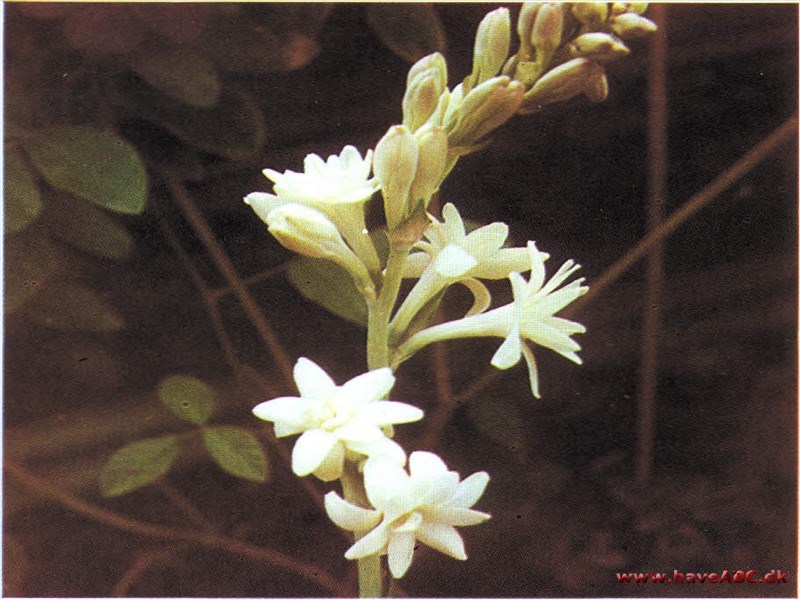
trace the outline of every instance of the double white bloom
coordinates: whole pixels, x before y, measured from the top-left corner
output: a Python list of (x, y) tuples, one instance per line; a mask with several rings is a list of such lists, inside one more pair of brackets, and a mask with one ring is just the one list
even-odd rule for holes
[(416, 333), (399, 348), (401, 360), (432, 342), (457, 338), (490, 336), (506, 338), (492, 358), (491, 365), (501, 369), (507, 369), (518, 363), (521, 356), (525, 357), (529, 372), (531, 391), (535, 397), (539, 398), (538, 373), (534, 356), (526, 341), (547, 347), (578, 364), (582, 362), (577, 353), (581, 347), (569, 336), (585, 332), (584, 325), (556, 316), (554, 314), (588, 291), (588, 287), (582, 285), (584, 278), (575, 280), (560, 288), (561, 284), (580, 267), (571, 260), (565, 262), (552, 278), (545, 283), (545, 271), (544, 262), (548, 255), (538, 251), (534, 242), (529, 242), (527, 248), (531, 274), (528, 282), (517, 272), (509, 273), (515, 302), (487, 312), (434, 326)]
[(367, 509), (348, 503), (333, 491), (325, 495), (325, 506), (331, 520), (342, 528), (360, 533), (367, 531), (344, 555), (350, 560), (377, 554), (388, 554), (388, 566), (394, 578), (401, 578), (411, 565), (416, 540), (460, 560), (467, 560), (463, 540), (455, 527), (479, 524), (490, 518), (488, 514), (471, 509), (483, 493), (489, 479), (488, 473), (478, 472), (461, 481), (458, 473), (450, 470), (436, 454), (418, 451), (411, 454), (409, 460), (409, 475), (401, 465), (384, 457), (369, 458), (364, 466), (364, 480), (367, 497), (375, 510)]
[(392, 463), (402, 466), (406, 460), (405, 452), (398, 444), (390, 439), (392, 425), (417, 421), (424, 416), (421, 410), (408, 404), (384, 400), (396, 381), (389, 368), (377, 369), (353, 378), (341, 386), (337, 386), (324, 370), (308, 359), (300, 358), (294, 367), (294, 377), (301, 397), (282, 397), (258, 404), (252, 411), (259, 418), (274, 422), (276, 438), (301, 433), (292, 451), (292, 469), (299, 476), (313, 474), (324, 481), (331, 481), (341, 477), (345, 459), (357, 460), (366, 456), (383, 456)]

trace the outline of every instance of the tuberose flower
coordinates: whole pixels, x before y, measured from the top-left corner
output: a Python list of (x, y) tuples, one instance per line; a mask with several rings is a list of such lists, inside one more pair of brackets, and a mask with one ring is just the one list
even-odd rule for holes
[(345, 457), (356, 458), (360, 456), (382, 456), (399, 465), (405, 464), (406, 457), (403, 449), (386, 435), (392, 425), (417, 421), (424, 416), (420, 409), (404, 403), (382, 400), (394, 386), (394, 376), (389, 368), (377, 369), (353, 378), (341, 386), (337, 386), (324, 370), (307, 358), (299, 358), (294, 369), (294, 378), (300, 392), (300, 397), (282, 397), (258, 404), (252, 411), (259, 418), (274, 422), (276, 438), (301, 433), (292, 451), (292, 469), (299, 476), (305, 476), (312, 473), (324, 481), (333, 481), (341, 476)]
[(461, 481), (458, 472), (449, 471), (443, 460), (433, 453), (417, 451), (409, 456), (409, 473), (399, 464), (383, 457), (370, 458), (364, 466), (364, 481), (367, 497), (375, 510), (358, 507), (344, 500), (334, 491), (325, 496), (326, 511), (333, 522), (342, 528), (358, 532), (369, 531), (344, 553), (347, 559), (357, 559), (376, 554), (388, 554), (388, 564), (393, 577), (400, 578), (406, 573), (412, 561), (415, 544), (417, 540), (456, 559), (467, 560), (463, 540), (455, 527), (479, 524), (490, 518), (490, 515), (471, 508), (482, 495), (489, 480), (487, 472), (478, 472)]
[(264, 169), (263, 174), (274, 183), (273, 193), (255, 192), (248, 194), (244, 199), (254, 210), (262, 220), (266, 221), (269, 214), (274, 208), (289, 203), (303, 204), (320, 211), (333, 222), (359, 257), (373, 267), (377, 259), (365, 228), (364, 203), (369, 200), (377, 188), (377, 180), (369, 177), (372, 161), (372, 150), (368, 151), (363, 158), (354, 146), (348, 145), (337, 155), (330, 155), (326, 161), (316, 154), (308, 154), (304, 161), (304, 173), (287, 170), (283, 174), (271, 169)]
[(392, 325), (398, 334), (404, 330), (413, 317), (427, 302), (448, 285), (460, 281), (473, 292), (475, 303), (469, 314), (481, 312), (488, 308), (491, 298), (487, 289), (478, 279), (503, 279), (514, 271), (526, 271), (531, 267), (527, 248), (502, 248), (508, 234), (508, 227), (505, 223), (497, 222), (478, 228), (468, 234), (458, 209), (449, 202), (442, 208), (443, 222), (433, 219), (425, 234), (425, 239), (414, 245), (419, 251), (408, 255), (404, 276), (420, 278), (399, 309)]
[(533, 353), (526, 342), (531, 342), (551, 349), (579, 365), (583, 362), (577, 354), (581, 347), (569, 336), (585, 332), (585, 327), (576, 322), (555, 316), (558, 311), (588, 291), (583, 278), (575, 280), (560, 288), (561, 284), (580, 267), (569, 259), (546, 283), (544, 262), (546, 255), (538, 251), (534, 242), (529, 242), (528, 246), (531, 274), (528, 282), (516, 271), (509, 274), (514, 298), (512, 303), (481, 314), (477, 314), (424, 329), (407, 340), (398, 350), (398, 361), (401, 361), (432, 342), (457, 338), (491, 336), (506, 338), (492, 358), (491, 365), (501, 369), (507, 369), (519, 362), (520, 357), (524, 356), (528, 367), (531, 389), (534, 396), (539, 398), (538, 373)]

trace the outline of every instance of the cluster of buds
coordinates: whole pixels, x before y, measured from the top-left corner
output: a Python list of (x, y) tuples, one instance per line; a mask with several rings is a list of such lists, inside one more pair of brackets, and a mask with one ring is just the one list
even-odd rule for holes
[[(417, 540), (458, 559), (466, 559), (463, 542), (455, 527), (482, 523), (490, 515), (473, 510), (490, 477), (481, 471), (462, 481), (435, 453), (406, 451), (393, 440), (393, 426), (423, 419), (423, 412), (415, 406), (387, 399), (394, 385), (394, 370), (431, 342), (490, 336), (503, 340), (489, 361), (497, 369), (509, 369), (525, 358), (532, 396), (540, 397), (539, 377), (533, 347), (545, 347), (580, 365), (579, 346), (572, 336), (585, 332), (584, 326), (555, 314), (588, 291), (581, 278), (568, 281), (580, 266), (568, 259), (548, 280), (545, 274), (546, 255), (531, 241), (520, 247), (506, 247), (509, 226), (498, 221), (468, 232), (456, 206), (444, 204), (441, 221), (428, 212), (429, 203), (459, 158), (486, 143), (487, 136), (513, 116), (583, 94), (599, 102), (609, 93), (604, 65), (629, 53), (622, 40), (653, 31), (654, 25), (642, 15), (646, 5), (639, 3), (524, 3), (518, 18), (519, 51), (510, 57), (511, 19), (506, 7), (488, 13), (478, 28), (471, 74), (450, 90), (445, 57), (435, 52), (411, 67), (402, 104), (403, 123), (391, 126), (374, 148), (363, 155), (352, 145), (325, 160), (313, 153), (306, 157), (303, 172), (264, 170), (274, 185), (273, 193), (255, 192), (245, 198), (282, 246), (303, 255), (332, 261), (349, 272), (369, 309), (368, 350), (372, 369), (339, 386), (316, 363), (301, 357), (293, 372), (300, 396), (282, 397), (259, 404), (253, 413), (275, 424), (276, 437), (300, 435), (292, 452), (292, 468), (298, 476), (313, 475), (326, 482), (341, 480), (345, 498), (331, 491), (324, 502), (332, 522), (356, 533), (356, 542), (344, 555), (351, 560), (387, 553), (390, 572), (399, 578), (408, 570)], [(449, 286), (463, 284), (474, 296), (473, 306), (464, 317), (435, 325), (432, 310)], [(380, 192), (390, 247), (388, 259), (382, 263), (366, 225), (365, 209)], [(508, 280), (514, 301), (494, 308), (485, 280)], [(416, 280), (404, 297), (400, 293), (402, 280)], [(352, 494), (354, 477), (362, 493)]]

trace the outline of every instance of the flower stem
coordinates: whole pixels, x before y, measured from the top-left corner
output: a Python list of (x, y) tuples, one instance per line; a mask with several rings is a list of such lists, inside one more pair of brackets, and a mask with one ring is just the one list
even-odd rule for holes
[[(359, 591), (359, 598), (381, 598), (383, 590), (380, 555), (372, 555), (357, 560)], [(345, 500), (362, 507), (369, 508), (369, 503), (367, 499), (362, 476), (358, 471), (357, 464), (347, 461), (341, 479), (342, 489)], [(357, 540), (364, 536), (369, 530), (355, 531), (355, 539)]]
[(368, 302), (368, 321), (367, 344), (368, 368), (372, 370), (390, 365), (389, 346), (389, 323), (392, 311), (396, 302), (400, 287), (406, 258), (411, 248), (404, 245), (403, 247), (391, 246), (385, 271), (383, 284), (376, 302)]

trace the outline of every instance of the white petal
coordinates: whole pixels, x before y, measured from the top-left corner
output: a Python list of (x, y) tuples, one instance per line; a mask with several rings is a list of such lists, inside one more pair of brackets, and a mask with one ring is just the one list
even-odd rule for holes
[(511, 283), (513, 296), (515, 305), (523, 308), (528, 296), (529, 285), (520, 274), (516, 272), (509, 273), (509, 278)]
[(448, 468), (442, 459), (432, 452), (420, 451), (414, 451), (409, 458), (409, 468), (412, 479), (426, 480), (443, 476), (448, 472)]
[(415, 510), (406, 520), (405, 522), (400, 525), (394, 527), (393, 531), (399, 533), (414, 533), (423, 521), (423, 515)]
[(459, 474), (451, 471), (435, 477), (422, 481), (412, 477), (412, 482), (414, 483), (415, 493), (421, 505), (433, 506), (441, 504), (449, 500), (456, 492), (459, 481)]
[(326, 511), (331, 521), (339, 527), (351, 531), (365, 531), (373, 528), (379, 523), (381, 515), (378, 511), (366, 509), (355, 505), (342, 499), (336, 492), (329, 492), (324, 498)]
[(568, 285), (558, 290), (553, 292), (536, 302), (533, 308), (538, 314), (547, 315), (553, 315), (567, 305), (582, 295), (585, 288), (580, 286), (580, 279), (572, 282)]
[(426, 520), (438, 522), (454, 526), (470, 526), (482, 523), (489, 519), (492, 515), (475, 510), (447, 505), (426, 509)]
[(444, 220), (442, 224), (445, 235), (448, 241), (461, 241), (466, 235), (464, 224), (459, 212), (455, 206), (451, 203), (447, 203), (442, 209), (442, 215)]
[(254, 415), (263, 420), (275, 422), (276, 437), (281, 437), (302, 431), (316, 425), (316, 423), (309, 419), (309, 414), (315, 403), (307, 399), (296, 397), (282, 397), (258, 404), (252, 410)]
[(346, 145), (340, 153), (340, 165), (344, 170), (349, 171), (352, 169), (357, 169), (361, 166), (362, 160), (360, 153), (353, 145)]
[(530, 285), (532, 290), (539, 290), (544, 282), (545, 276), (545, 271), (543, 254), (538, 251), (535, 242), (529, 240), (527, 247), (530, 259), (530, 268), (531, 272), (530, 279)]
[(413, 533), (400, 533), (394, 532), (389, 539), (388, 548), (388, 564), (390, 572), (395, 579), (399, 579), (404, 576), (411, 564), (416, 540)]
[(304, 169), (305, 173), (318, 177), (324, 177), (327, 170), (326, 162), (319, 156), (314, 153), (307, 155), (304, 161)]
[(383, 367), (360, 375), (350, 380), (341, 386), (337, 395), (345, 399), (350, 405), (357, 405), (386, 397), (394, 384), (395, 379), (391, 370), (387, 367)]
[(375, 442), (385, 437), (383, 431), (376, 425), (365, 420), (352, 421), (332, 431), (338, 438), (350, 445), (350, 443), (359, 444), (367, 444)]
[(307, 424), (304, 420), (302, 421), (293, 422), (287, 421), (274, 422), (274, 433), (275, 437), (279, 438), (297, 434), (302, 432), (309, 428)]
[(398, 443), (386, 437), (380, 439), (370, 443), (347, 442), (347, 448), (357, 453), (372, 457), (381, 457), (391, 461), (402, 467), (406, 464), (406, 455), (404, 450)]
[(419, 278), (427, 267), (431, 260), (430, 254), (426, 252), (413, 252), (406, 258), (403, 275), (404, 278)]
[(487, 485), (490, 479), (488, 473), (482, 471), (473, 474), (462, 481), (459, 485), (451, 501), (455, 505), (464, 508), (469, 508), (474, 505), (484, 492)]
[(336, 480), (342, 476), (345, 458), (345, 451), (344, 444), (340, 443), (334, 445), (334, 446), (319, 466), (312, 471), (313, 475), (323, 481), (328, 482)]
[(493, 356), (490, 363), (497, 368), (505, 370), (517, 364), (520, 359), (521, 349), (521, 345), (518, 327), (514, 327)]
[(376, 425), (383, 426), (394, 424), (408, 423), (415, 422), (423, 418), (424, 414), (422, 410), (412, 405), (400, 402), (390, 401), (381, 401), (368, 404), (359, 413), (359, 417), (367, 419)]
[(505, 223), (499, 222), (495, 222), (476, 229), (468, 234), (462, 244), (465, 249), (472, 254), (480, 258), (482, 262), (490, 259), (502, 246), (508, 235), (508, 227)]
[(293, 449), (292, 456), (292, 467), (295, 474), (302, 477), (311, 473), (321, 464), (336, 445), (341, 443), (337, 437), (329, 432), (318, 429), (310, 429), (301, 435), (298, 439)]
[(468, 288), (473, 295), (474, 300), (472, 306), (465, 316), (465, 317), (481, 313), (488, 309), (491, 303), (491, 296), (486, 286), (481, 282), (474, 278), (468, 278), (458, 281), (463, 285)]
[(532, 393), (535, 398), (540, 398), (538, 379), (538, 371), (535, 359), (533, 353), (524, 342), (522, 345), (522, 352), (527, 364), (529, 376), (529, 380)]
[(477, 260), (459, 245), (455, 243), (448, 243), (437, 255), (434, 261), (434, 267), (437, 273), (443, 276), (452, 278), (460, 276), (467, 272), (478, 264)]
[(349, 548), (345, 554), (345, 558), (350, 559), (357, 559), (383, 552), (389, 539), (389, 531), (387, 526), (382, 523), (370, 532), (358, 540), (354, 545)]
[(512, 272), (525, 272), (530, 270), (531, 265), (527, 248), (501, 248), (492, 254), (490, 258), (485, 261), (481, 260), (480, 264), (472, 271), (472, 275), (484, 279), (502, 279), (508, 276)]
[(286, 199), (281, 199), (272, 194), (260, 192), (253, 192), (244, 197), (244, 202), (252, 207), (254, 211), (262, 221), (267, 222), (268, 214), (275, 208), (286, 203)]
[(439, 523), (425, 521), (417, 530), (416, 536), (420, 541), (434, 549), (460, 560), (467, 560), (463, 540), (457, 531), (452, 526)]
[(389, 504), (393, 498), (405, 497), (409, 495), (410, 487), (409, 477), (402, 465), (384, 456), (375, 456), (367, 460), (364, 469), (364, 483), (369, 501), (376, 509), (381, 510)]
[(302, 357), (297, 362), (294, 368), (294, 378), (297, 386), (300, 392), (303, 397), (320, 398), (325, 398), (333, 394), (337, 388), (334, 382), (322, 368), (312, 361), (306, 358)]

